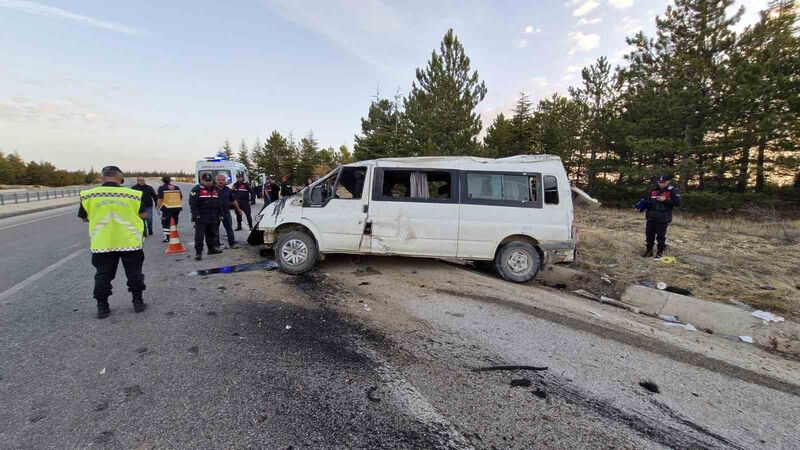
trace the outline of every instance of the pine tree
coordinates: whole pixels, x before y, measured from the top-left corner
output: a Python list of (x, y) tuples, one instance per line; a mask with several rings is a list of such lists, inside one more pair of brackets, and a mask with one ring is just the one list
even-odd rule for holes
[(586, 166), (588, 188), (591, 192), (595, 186), (597, 172), (600, 167), (599, 157), (607, 155), (614, 150), (620, 150), (613, 145), (615, 135), (613, 128), (616, 115), (616, 106), (619, 94), (617, 77), (605, 57), (600, 57), (596, 63), (584, 68), (581, 73), (583, 86), (569, 89), (572, 97), (582, 108), (585, 118), (585, 127), (581, 130), (575, 130), (581, 133), (588, 148), (588, 160), (584, 162), (584, 155), (577, 155), (581, 166)]
[(396, 102), (376, 96), (376, 100), (372, 101), (370, 105), (367, 118), (361, 118), (361, 126), (362, 136), (355, 136), (354, 156), (358, 160), (367, 160), (386, 157), (411, 156), (408, 152), (408, 140), (403, 113), (399, 110)]
[(732, 55), (728, 94), (724, 100), (724, 109), (732, 126), (730, 137), (741, 149), (736, 189), (741, 192), (745, 190), (750, 179), (751, 149), (755, 149), (755, 191), (764, 190), (767, 174), (771, 171), (785, 167), (791, 170), (797, 167), (797, 159), (792, 155), (797, 153), (800, 125), (800, 111), (797, 94), (800, 90), (800, 39), (796, 32), (797, 15), (794, 1), (773, 1), (768, 9), (761, 12), (760, 20), (743, 32)]
[(641, 129), (643, 135), (632, 137), (633, 146), (644, 159), (649, 154), (657, 155), (666, 153), (667, 160), (678, 167), (681, 185), (685, 190), (690, 178), (697, 178), (699, 189), (703, 188), (713, 146), (707, 140), (718, 127), (719, 102), (724, 92), (723, 78), (728, 67), (727, 58), (736, 41), (732, 27), (741, 18), (742, 8), (729, 17), (726, 12), (734, 0), (676, 0), (674, 6), (668, 6), (664, 17), (656, 18), (657, 34), (656, 39), (647, 39), (642, 32), (626, 41), (636, 49), (627, 57), (632, 63), (623, 73), (629, 88), (629, 99), (649, 100), (658, 106), (650, 108), (661, 132), (653, 137), (653, 130)]
[(512, 149), (514, 145), (514, 138), (512, 128), (512, 122), (506, 119), (503, 113), (499, 113), (495, 118), (493, 122), (489, 127), (483, 141), (484, 147), (483, 156), (496, 158), (513, 154)]
[(264, 148), (260, 142), (260, 138), (256, 138), (251, 148), (249, 153), (252, 167), (253, 170), (259, 173), (266, 173), (263, 166), (259, 163), (264, 160), (263, 156)]
[(477, 71), (470, 73), (470, 60), (451, 28), (446, 33), (440, 46), (439, 52), (433, 51), (426, 69), (416, 69), (416, 80), (408, 97), (404, 102), (405, 115), (409, 130), (410, 153), (416, 155), (461, 155), (476, 153), (478, 146), (475, 138), (481, 131), (480, 117), (474, 110), (478, 103), (484, 99), (487, 91), (485, 84), (479, 78)]
[(246, 144), (244, 139), (241, 140), (239, 151), (237, 155), (237, 160), (246, 167), (249, 173), (253, 173), (253, 167), (251, 161), (249, 150)]
[(273, 130), (269, 137), (265, 142), (262, 152), (257, 160), (257, 164), (262, 171), (269, 176), (279, 178), (284, 175), (291, 175), (291, 171), (285, 166), (285, 156), (288, 152), (289, 148), (288, 141), (277, 130)]
[(342, 144), (339, 148), (336, 154), (336, 165), (348, 164), (354, 162), (354, 158), (346, 145)]
[(232, 161), (234, 154), (231, 146), (229, 140), (226, 139), (224, 143), (220, 148), (217, 153), (218, 156), (223, 156), (227, 159)]
[(300, 147), (299, 162), (297, 166), (296, 182), (305, 184), (309, 178), (313, 179), (315, 174), (314, 169), (319, 164), (318, 143), (311, 130), (300, 142)]
[(514, 109), (514, 113), (511, 119), (511, 139), (510, 146), (506, 148), (506, 151), (498, 154), (498, 157), (509, 156), (523, 154), (530, 154), (533, 144), (531, 123), (532, 115), (531, 104), (526, 93), (521, 92)]
[(542, 100), (538, 104), (531, 120), (531, 125), (533, 133), (533, 151), (537, 153), (545, 153), (559, 156), (562, 160), (569, 175), (577, 182), (581, 181), (582, 170), (575, 158), (584, 146), (580, 135), (574, 132), (582, 127), (581, 105), (571, 99), (554, 93), (552, 97)]

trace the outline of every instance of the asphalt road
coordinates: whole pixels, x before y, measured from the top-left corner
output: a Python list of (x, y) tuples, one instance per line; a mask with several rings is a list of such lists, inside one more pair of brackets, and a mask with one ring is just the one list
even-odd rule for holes
[[(145, 242), (146, 312), (134, 315), (120, 267), (110, 319), (96, 320), (86, 225), (76, 218), (76, 207), (0, 220), (0, 420), (0, 448), (670, 448), (799, 448), (800, 442), (795, 416), (800, 407), (796, 393), (746, 382), (695, 364), (681, 363), (637, 345), (587, 332), (559, 318), (508, 307), (500, 297), (508, 284), (436, 262), (383, 258), (331, 257), (313, 274), (294, 278), (268, 269), (204, 276), (190, 275), (195, 270), (262, 261), (256, 249), (247, 246), (196, 262), (192, 258), (192, 231), (186, 210), (179, 225), (187, 254), (165, 256), (159, 233)], [(520, 362), (548, 366), (546, 371), (472, 372), (469, 368)], [(458, 289), (485, 284), (492, 296), (458, 295)], [(661, 385), (661, 394), (651, 394), (636, 384), (647, 377)], [(555, 294), (532, 288), (542, 300)]]

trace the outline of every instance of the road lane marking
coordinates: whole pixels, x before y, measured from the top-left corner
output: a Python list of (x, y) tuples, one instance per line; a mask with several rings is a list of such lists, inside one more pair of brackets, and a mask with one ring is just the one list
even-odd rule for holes
[(52, 215), (45, 217), (22, 222), (2, 227), (0, 227), (0, 231), (18, 226), (24, 225), (41, 221), (70, 214), (74, 211), (70, 211), (59, 214)]
[(6, 290), (0, 293), (0, 302), (4, 301), (19, 291), (25, 288), (72, 259), (84, 252), (86, 249), (81, 249), (74, 252), (58, 261), (26, 279)]

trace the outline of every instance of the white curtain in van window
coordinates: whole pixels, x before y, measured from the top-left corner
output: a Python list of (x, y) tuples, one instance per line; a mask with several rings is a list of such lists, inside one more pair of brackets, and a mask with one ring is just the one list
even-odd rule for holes
[(427, 174), (423, 172), (411, 172), (411, 198), (430, 198), (428, 187)]

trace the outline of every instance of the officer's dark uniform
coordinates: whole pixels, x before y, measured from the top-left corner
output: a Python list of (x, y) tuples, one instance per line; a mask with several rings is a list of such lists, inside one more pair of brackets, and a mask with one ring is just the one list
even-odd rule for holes
[[(226, 184), (221, 188), (217, 187), (219, 191), (219, 196), (220, 202), (222, 223), (227, 235), (228, 244), (231, 248), (236, 244), (235, 236), (230, 215), (230, 211), (233, 207), (233, 203), (236, 199), (231, 189)], [(219, 241), (217, 245), (219, 246)]]
[[(646, 250), (643, 256), (651, 256), (655, 240), (658, 243), (656, 257), (661, 257), (666, 248), (666, 232), (669, 224), (672, 220), (672, 212), (673, 208), (680, 205), (681, 201), (681, 195), (676, 187), (670, 184), (663, 188), (657, 185), (652, 187), (646, 192), (645, 196), (642, 200), (646, 205)], [(667, 182), (670, 178), (668, 176), (663, 176), (658, 180)], [(663, 202), (655, 199), (661, 195), (665, 198)]]
[[(222, 253), (220, 249), (216, 248), (219, 237), (219, 224), (222, 211), (219, 199), (219, 190), (213, 185), (206, 187), (201, 184), (196, 186), (191, 190), (189, 202), (192, 216), (192, 220), (195, 224), (195, 241), (196, 259), (200, 259), (203, 251), (203, 238), (209, 247), (208, 254)], [(212, 181), (211, 174), (203, 174), (202, 181)]]
[[(238, 181), (233, 184), (232, 190), (240, 208), (246, 216), (249, 228), (252, 229), (251, 204), (255, 204), (256, 200), (255, 192), (247, 182), (240, 182)], [(236, 231), (242, 230), (242, 214), (237, 211), (236, 213), (237, 223)]]

